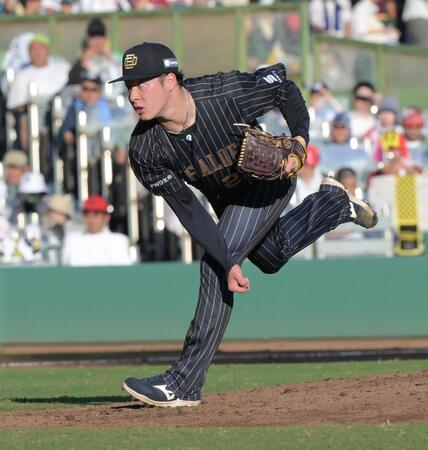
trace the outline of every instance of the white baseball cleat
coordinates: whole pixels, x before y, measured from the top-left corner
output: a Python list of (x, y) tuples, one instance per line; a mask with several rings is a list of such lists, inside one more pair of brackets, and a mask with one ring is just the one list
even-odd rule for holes
[(359, 199), (346, 190), (342, 183), (331, 177), (327, 177), (322, 180), (321, 185), (329, 185), (334, 186), (341, 189), (346, 192), (348, 196), (350, 201), (351, 213), (351, 217), (353, 220), (353, 222), (365, 228), (369, 229), (375, 227), (378, 221), (378, 218), (376, 213), (370, 205), (365, 201)]

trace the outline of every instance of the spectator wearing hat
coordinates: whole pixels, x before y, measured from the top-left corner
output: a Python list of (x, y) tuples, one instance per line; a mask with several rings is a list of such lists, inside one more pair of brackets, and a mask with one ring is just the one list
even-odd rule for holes
[(16, 207), (11, 213), (8, 230), (4, 234), (4, 239), (2, 243), (3, 258), (4, 262), (11, 263), (32, 263), (41, 261), (42, 257), (41, 251), (42, 247), (42, 234), (40, 220), (44, 211), (44, 197), (48, 190), (46, 183), (42, 174), (27, 171), (21, 176), (18, 188)]
[(68, 222), (72, 219), (73, 215), (72, 198), (68, 195), (55, 194), (48, 198), (46, 204), (46, 211), (43, 223), (43, 231), (44, 243), (50, 245), (62, 245), (65, 236), (66, 226)]
[(31, 39), (29, 46), (30, 65), (19, 72), (10, 87), (7, 105), (9, 109), (15, 109), (27, 105), (29, 101), (29, 84), (33, 81), (37, 83), (38, 95), (42, 97), (51, 97), (56, 93), (60, 91), (67, 81), (66, 75), (69, 69), (69, 63), (64, 60), (54, 59), (50, 57), (50, 42), (47, 36), (40, 34), (35, 34)]
[(401, 123), (408, 148), (409, 149), (410, 157), (414, 164), (428, 169), (428, 141), (423, 132), (425, 124), (425, 120), (421, 109), (417, 107), (410, 107), (405, 109), (402, 116)]
[(30, 83), (34, 82), (37, 87), (37, 97), (40, 103), (47, 104), (56, 93), (60, 92), (67, 82), (70, 65), (67, 61), (56, 58), (54, 59), (50, 57), (50, 44), (49, 40), (45, 35), (37, 34), (32, 37), (29, 47), (30, 65), (19, 71), (11, 84), (7, 97), (7, 107), (15, 112), (19, 123), (17, 130), (19, 137), (19, 147), (24, 150), (28, 148), (28, 125), (26, 116), (24, 115), (26, 108), (30, 101), (30, 92), (29, 94)]
[(384, 161), (386, 157), (390, 157), (389, 152), (397, 153), (405, 159), (409, 159), (409, 153), (405, 137), (400, 126), (399, 121), (400, 106), (397, 98), (393, 96), (384, 96), (379, 105), (376, 123), (373, 129), (369, 131), (366, 135), (373, 143), (374, 151), (374, 158), (376, 162), (380, 162)]
[(2, 161), (4, 172), (3, 180), (0, 180), (0, 215), (4, 215), (9, 221), (13, 215), (14, 217), (18, 208), (18, 192), (20, 183), (23, 176), (29, 169), (27, 155), (23, 152), (19, 150), (10, 150), (6, 152)]
[(103, 83), (119, 75), (121, 68), (121, 59), (119, 54), (115, 54), (111, 51), (105, 25), (99, 18), (93, 18), (87, 26), (86, 35), (83, 40), (81, 57), (74, 63), (72, 68), (69, 73), (69, 84), (80, 84), (83, 79), (88, 77), (91, 78), (99, 77)]
[(109, 206), (105, 198), (101, 196), (89, 196), (83, 206), (83, 215), (85, 226), (84, 232), (66, 234), (63, 252), (63, 263), (73, 266), (102, 266), (127, 265), (132, 263), (129, 250), (129, 240), (127, 236), (119, 233), (114, 233), (109, 230), (108, 225), (110, 218)]
[(333, 175), (343, 166), (349, 166), (355, 170), (361, 179), (365, 177), (371, 168), (371, 164), (370, 159), (366, 153), (358, 145), (357, 141), (351, 143), (351, 123), (349, 114), (345, 112), (341, 112), (336, 115), (331, 123), (331, 132), (329, 141), (320, 145), (320, 170), (326, 174)]
[(20, 203), (19, 210), (25, 214), (37, 213), (40, 217), (45, 211), (44, 197), (48, 192), (48, 188), (44, 176), (40, 173), (28, 171), (21, 177), (18, 191), (19, 193)]
[(322, 81), (315, 81), (310, 87), (308, 102), (308, 110), (310, 117), (310, 128), (311, 140), (315, 141), (319, 141), (325, 138), (325, 129), (324, 124), (330, 122), (334, 117), (336, 113), (343, 110), (343, 108), (339, 101), (334, 97), (330, 89), (326, 83)]
[(315, 81), (310, 87), (309, 102), (309, 108), (313, 108), (315, 113), (314, 116), (318, 119), (326, 121), (331, 121), (336, 113), (342, 111), (343, 107), (341, 103), (334, 97), (330, 88), (324, 81)]
[[(77, 194), (76, 172), (77, 168), (75, 147), (78, 128), (77, 119), (80, 111), (84, 111), (87, 115), (87, 123), (86, 130), (89, 136), (88, 143), (88, 147), (90, 167), (90, 179), (93, 180), (97, 176), (94, 172), (97, 168), (99, 161), (99, 146), (98, 131), (112, 122), (112, 110), (110, 104), (103, 94), (103, 84), (99, 77), (93, 78), (85, 77), (81, 82), (79, 95), (70, 105), (58, 134), (60, 154), (66, 165), (65, 182), (65, 186), (66, 192)], [(95, 187), (91, 192), (98, 191)]]
[(80, 86), (79, 96), (72, 103), (68, 109), (59, 134), (62, 140), (67, 144), (74, 146), (77, 126), (77, 116), (80, 111), (85, 111), (87, 115), (87, 122), (97, 128), (101, 128), (110, 123), (112, 118), (111, 109), (107, 100), (103, 95), (103, 84), (99, 77), (89, 78), (91, 77), (84, 77)]

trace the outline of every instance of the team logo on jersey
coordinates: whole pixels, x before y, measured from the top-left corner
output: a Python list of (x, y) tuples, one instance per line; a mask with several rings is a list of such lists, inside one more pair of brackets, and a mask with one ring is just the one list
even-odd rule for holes
[(282, 80), (278, 73), (274, 70), (271, 70), (267, 75), (263, 76), (263, 80), (267, 82), (268, 84), (281, 83), (282, 81)]
[(137, 65), (138, 59), (136, 55), (134, 54), (127, 54), (124, 60), (124, 68), (127, 70), (129, 70), (133, 68)]

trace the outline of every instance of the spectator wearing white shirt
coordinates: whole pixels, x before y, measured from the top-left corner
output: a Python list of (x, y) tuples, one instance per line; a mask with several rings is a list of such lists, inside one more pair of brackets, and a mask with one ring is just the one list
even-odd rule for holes
[(132, 264), (129, 249), (129, 241), (128, 237), (120, 233), (113, 233), (108, 228), (108, 224), (110, 220), (110, 216), (108, 203), (103, 197), (94, 195), (88, 197), (83, 206), (83, 213), (85, 226), (85, 230), (82, 232), (66, 234), (63, 252), (63, 263), (72, 266), (106, 266), (127, 265)]
[(129, 2), (126, 0), (80, 0), (78, 2), (79, 12), (84, 13), (102, 13), (113, 12), (119, 10), (127, 11), (131, 9)]
[(375, 103), (376, 97), (376, 92), (374, 87), (370, 82), (362, 81), (356, 84), (353, 89), (352, 105), (352, 109), (350, 113), (350, 119), (351, 135), (359, 140), (362, 140), (367, 132), (375, 126), (375, 117), (372, 112), (372, 107)]
[(309, 144), (306, 149), (307, 157), (303, 166), (298, 173), (295, 195), (296, 204), (300, 203), (309, 195), (318, 191), (323, 177), (318, 167), (319, 161), (319, 151), (316, 146)]
[(386, 27), (379, 17), (379, 0), (361, 0), (353, 7), (352, 14), (352, 21), (353, 35), (355, 39), (377, 43), (392, 44), (397, 44), (400, 34), (398, 28), (387, 26)]
[(406, 0), (403, 11), (402, 19), (405, 24), (406, 43), (427, 47), (428, 47), (428, 0)]
[(351, 4), (350, 0), (310, 0), (310, 14), (311, 26), (313, 30), (335, 36), (340, 37), (352, 37)]
[(4, 172), (4, 179), (0, 181), (0, 215), (4, 215), (9, 221), (12, 215), (16, 215), (19, 202), (18, 197), (19, 185), (24, 174), (29, 171), (29, 164), (27, 155), (23, 151), (13, 149), (6, 152), (2, 161)]
[(29, 46), (30, 65), (18, 72), (17, 76), (11, 85), (7, 100), (7, 105), (9, 109), (13, 109), (25, 106), (29, 101), (29, 86), (32, 81), (37, 82), (38, 94), (41, 97), (51, 97), (62, 89), (66, 84), (70, 67), (69, 63), (66, 60), (50, 59), (50, 43), (48, 37), (40, 34), (35, 34), (32, 39)]
[(30, 65), (19, 71), (11, 84), (7, 97), (7, 108), (16, 112), (19, 125), (17, 130), (19, 134), (19, 144), (20, 148), (25, 150), (28, 146), (28, 125), (26, 117), (22, 115), (30, 101), (30, 85), (33, 81), (37, 87), (37, 96), (39, 100), (47, 104), (49, 100), (65, 86), (67, 82), (70, 65), (67, 61), (60, 59), (54, 59), (50, 58), (50, 43), (48, 37), (40, 34), (37, 34), (32, 37), (29, 47)]

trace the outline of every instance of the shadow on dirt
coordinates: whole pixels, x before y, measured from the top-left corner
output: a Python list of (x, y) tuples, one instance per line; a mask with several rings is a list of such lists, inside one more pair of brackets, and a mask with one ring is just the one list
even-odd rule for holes
[(131, 402), (130, 396), (100, 396), (84, 397), (62, 396), (56, 397), (32, 398), (27, 397), (9, 399), (13, 402), (23, 404), (32, 404), (37, 403), (42, 404), (57, 403), (66, 404), (85, 405), (111, 403), (120, 403)]

